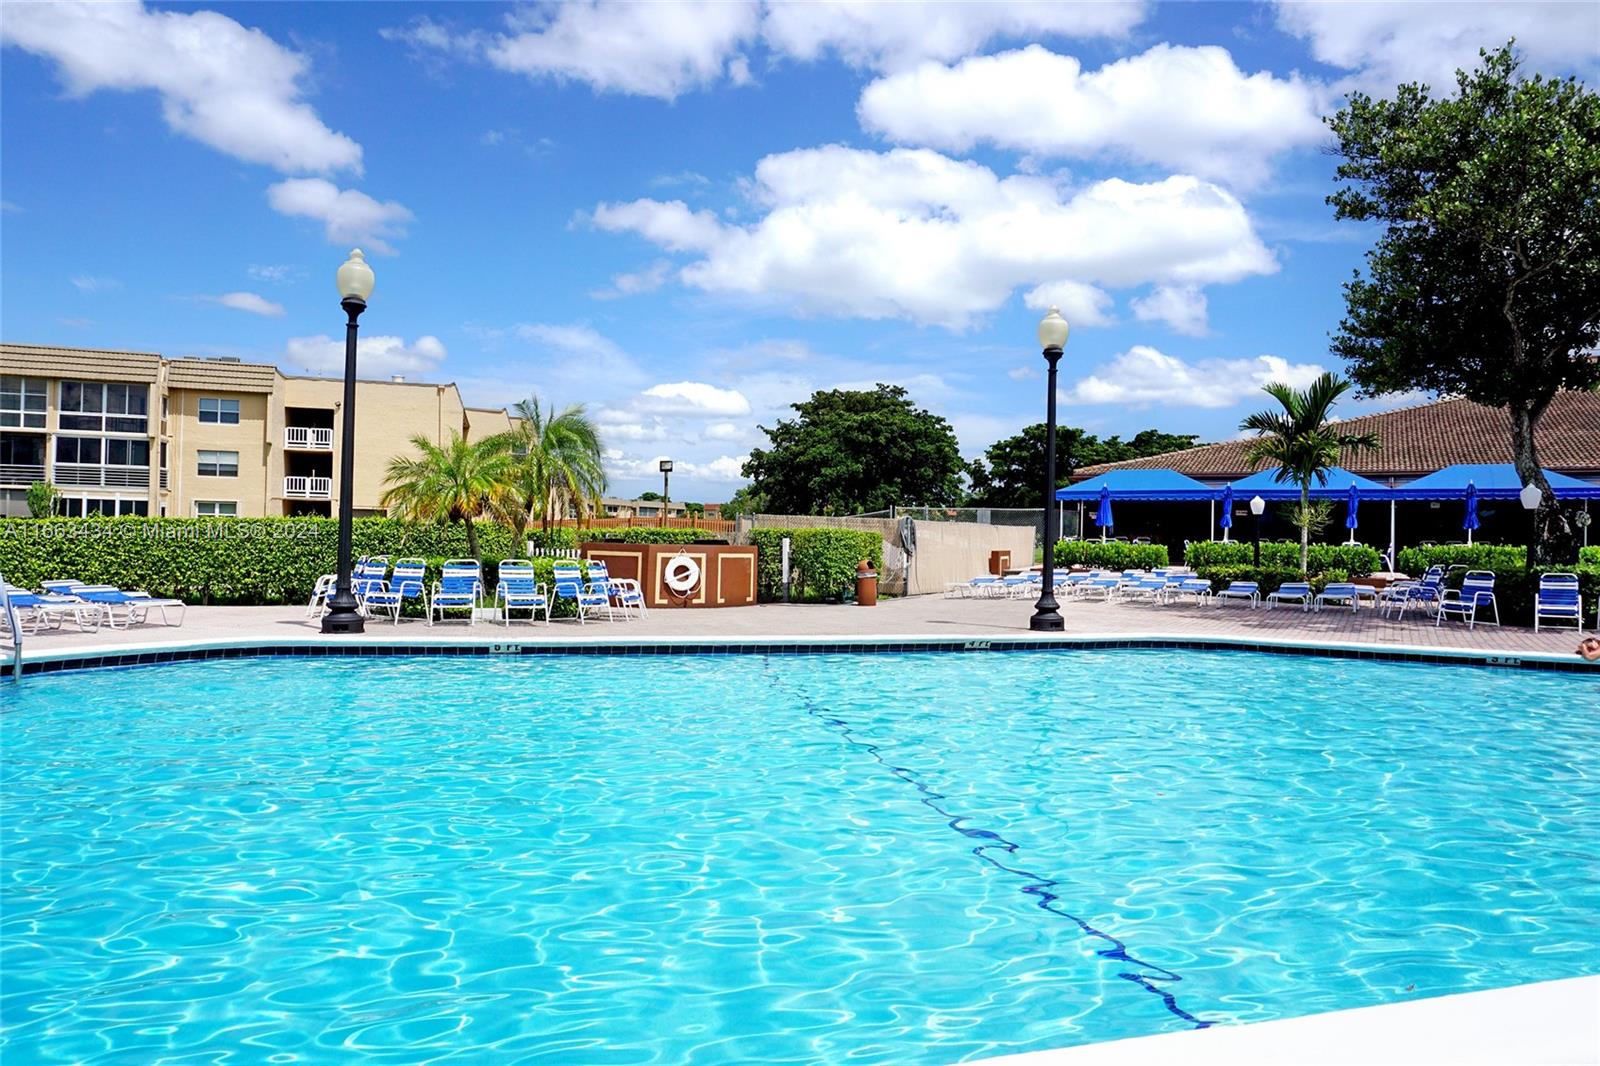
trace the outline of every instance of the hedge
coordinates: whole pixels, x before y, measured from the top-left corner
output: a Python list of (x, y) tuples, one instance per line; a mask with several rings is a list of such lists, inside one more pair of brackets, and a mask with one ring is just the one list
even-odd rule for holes
[(782, 539), (791, 538), (791, 599), (815, 601), (841, 599), (852, 590), (859, 562), (865, 558), (872, 568), (881, 572), (883, 560), (881, 535), (873, 532), (830, 528), (791, 529), (759, 527), (750, 532), (750, 542), (759, 549), (758, 596), (764, 603), (782, 599)]
[(1163, 544), (1133, 544), (1111, 541), (1058, 541), (1055, 552), (1055, 563), (1059, 566), (1077, 565), (1116, 570), (1161, 568), (1169, 565), (1168, 549)]
[(584, 530), (581, 539), (585, 541), (596, 541), (638, 544), (691, 544), (701, 541), (714, 540), (722, 543), (728, 538), (724, 535), (700, 528), (672, 528), (639, 526), (635, 527), (616, 527)]
[[(1531, 625), (1533, 601), (1540, 575), (1546, 573), (1575, 573), (1579, 578), (1586, 619), (1591, 618), (1600, 594), (1600, 561), (1593, 548), (1583, 549), (1578, 563), (1527, 569), (1526, 550), (1523, 546), (1474, 544), (1408, 548), (1401, 551), (1399, 570), (1419, 577), (1430, 565), (1463, 566), (1470, 570), (1489, 570), (1496, 574), (1495, 590), (1501, 621), (1508, 624)], [(1447, 586), (1459, 587), (1464, 571), (1457, 571), (1447, 579)]]
[[(1363, 545), (1313, 543), (1309, 546), (1308, 568), (1311, 575), (1337, 569), (1356, 577), (1364, 577), (1382, 568), (1382, 557), (1376, 549)], [(1194, 541), (1185, 545), (1184, 562), (1197, 570), (1209, 566), (1237, 565), (1252, 566), (1254, 558), (1254, 543), (1247, 541)], [(1298, 541), (1263, 541), (1261, 545), (1261, 560), (1264, 568), (1293, 568), (1299, 574), (1300, 545)]]
[(1590, 546), (1581, 548), (1579, 554), (1579, 562), (1583, 564), (1592, 565), (1600, 565), (1600, 546)]

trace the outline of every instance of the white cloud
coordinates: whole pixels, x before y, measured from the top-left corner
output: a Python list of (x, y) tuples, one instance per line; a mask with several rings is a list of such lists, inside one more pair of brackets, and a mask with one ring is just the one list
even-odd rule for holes
[(326, 238), (332, 244), (363, 244), (379, 252), (394, 253), (388, 239), (404, 235), (404, 224), (413, 219), (412, 213), (397, 201), (381, 202), (355, 189), (341, 189), (323, 178), (288, 179), (267, 189), (269, 205), (280, 214), (310, 218), (323, 224)]
[(1111, 157), (1249, 185), (1266, 178), (1269, 160), (1277, 153), (1327, 138), (1320, 119), (1322, 88), (1293, 74), (1282, 80), (1265, 71), (1247, 76), (1224, 48), (1159, 45), (1141, 54), (1121, 59), (1086, 74), (1075, 57), (1055, 54), (1037, 45), (998, 55), (969, 57), (951, 67), (932, 62), (876, 81), (863, 90), (857, 110), (863, 126), (898, 142), (963, 152), (983, 142), (1044, 156), (1083, 158)]
[(656, 261), (643, 270), (615, 275), (609, 289), (599, 290), (590, 293), (591, 298), (600, 299), (610, 299), (653, 292), (661, 288), (667, 282), (672, 266), (670, 261), (664, 259)]
[(703, 432), (703, 436), (710, 440), (732, 441), (743, 440), (752, 433), (750, 427), (743, 426), (730, 422), (718, 422), (706, 426)]
[(1007, 371), (1007, 375), (1010, 379), (1020, 381), (1037, 379), (1041, 376), (1041, 372), (1037, 368), (1026, 366), (1019, 366), (1011, 369)]
[(137, 3), (58, 2), (7, 4), (0, 30), (4, 42), (54, 60), (69, 91), (79, 97), (101, 89), (124, 91), (154, 90), (160, 95), (164, 120), (172, 129), (238, 159), (267, 165), (284, 172), (361, 171), (362, 149), (353, 139), (329, 129), (301, 98), (308, 65), (306, 58), (277, 44), (265, 34), (215, 12), (152, 11)]
[(249, 276), (255, 280), (278, 284), (296, 281), (304, 277), (304, 270), (297, 266), (288, 264), (272, 265), (251, 264), (247, 269)]
[(1229, 282), (1276, 270), (1274, 259), (1256, 235), (1243, 206), (1229, 192), (1192, 177), (1176, 176), (1144, 185), (1113, 179), (1068, 191), (1044, 177), (1016, 175), (1002, 179), (978, 163), (954, 160), (929, 150), (862, 151), (835, 145), (768, 156), (759, 162), (748, 196), (765, 214), (749, 226), (725, 224), (708, 212), (692, 212), (681, 202), (640, 201), (597, 206), (592, 221), (607, 231), (636, 233), (666, 249), (700, 256), (681, 270), (682, 281), (703, 290), (787, 301), (804, 312), (872, 319), (903, 317), (961, 330), (1002, 305), (1018, 286), (1041, 286), (1071, 277), (1080, 285), (1127, 287), (1152, 283), (1187, 285)]
[[(401, 336), (361, 335), (358, 339), (357, 353), (358, 375), (362, 378), (376, 378), (394, 375), (425, 376), (434, 373), (447, 354), (444, 344), (436, 336), (424, 335), (408, 346)], [(313, 336), (292, 338), (287, 341), (285, 351), (279, 362), (288, 372), (307, 372), (314, 374), (343, 375), (345, 359), (345, 341), (320, 334)]]
[(9, 200), (0, 200), (0, 213), (10, 214), (15, 213), (21, 213), (25, 210), (19, 205)]
[(1225, 408), (1255, 394), (1268, 382), (1279, 381), (1300, 389), (1307, 386), (1326, 369), (1316, 364), (1292, 364), (1278, 356), (1232, 359), (1208, 359), (1190, 363), (1147, 346), (1135, 345), (1061, 393), (1063, 402), (1081, 404), (1165, 405), (1210, 408)]
[(122, 283), (116, 278), (80, 274), (71, 278), (71, 284), (84, 294), (94, 294), (113, 290), (121, 288)]
[(267, 300), (258, 294), (240, 291), (205, 298), (225, 307), (269, 317), (279, 317), (285, 315), (285, 308), (280, 304)]
[[(735, 456), (723, 455), (705, 460), (695, 461), (674, 457), (673, 480), (679, 485), (685, 480), (721, 482), (739, 482), (744, 480), (740, 471), (750, 457), (746, 454)], [(609, 448), (604, 455), (608, 474), (613, 478), (624, 479), (646, 478), (660, 480), (659, 461), (670, 457), (662, 454), (648, 456)]]
[(519, 339), (539, 345), (554, 362), (550, 376), (566, 386), (593, 388), (597, 382), (609, 387), (628, 387), (644, 380), (644, 374), (634, 359), (613, 341), (584, 324), (531, 323), (515, 326), (515, 334)]
[(638, 407), (657, 413), (671, 415), (707, 417), (748, 415), (751, 410), (750, 402), (737, 390), (719, 388), (701, 382), (682, 382), (657, 384), (643, 391), (638, 401)]
[(1137, 318), (1142, 321), (1161, 321), (1176, 333), (1192, 336), (1204, 336), (1207, 332), (1208, 301), (1204, 292), (1196, 286), (1158, 286), (1149, 295), (1131, 300), (1131, 306)]
[(1044, 311), (1057, 306), (1072, 328), (1114, 325), (1115, 319), (1110, 313), (1114, 302), (1110, 294), (1094, 286), (1072, 281), (1056, 281), (1037, 286), (1024, 295), (1024, 305), (1030, 309)]
[(1582, 2), (1547, 2), (1489, 3), (1467, 2), (1395, 3), (1355, 3), (1278, 0), (1277, 19), (1281, 30), (1308, 40), (1314, 57), (1323, 63), (1355, 72), (1345, 85), (1389, 97), (1398, 83), (1422, 80), (1444, 95), (1454, 90), (1456, 68), (1474, 69), (1479, 61), (1479, 48), (1496, 49), (1512, 38), (1532, 69), (1594, 74), (1600, 65), (1600, 5)]

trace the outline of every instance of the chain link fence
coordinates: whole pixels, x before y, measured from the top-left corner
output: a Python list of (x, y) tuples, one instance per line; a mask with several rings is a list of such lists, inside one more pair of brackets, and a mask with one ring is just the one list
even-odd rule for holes
[[(1029, 526), (1033, 528), (1035, 547), (1042, 548), (1044, 540), (1045, 511), (1041, 508), (1000, 508), (895, 506), (885, 510), (864, 513), (852, 517), (898, 519), (908, 517), (918, 521), (935, 522), (964, 522), (993, 525), (1016, 526)], [(1060, 512), (1061, 523), (1059, 533), (1062, 539), (1074, 539), (1080, 536), (1078, 511), (1076, 507), (1064, 507)]]

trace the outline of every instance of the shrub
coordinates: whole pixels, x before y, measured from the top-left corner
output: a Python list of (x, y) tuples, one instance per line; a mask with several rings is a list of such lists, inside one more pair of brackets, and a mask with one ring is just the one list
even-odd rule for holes
[[(1336, 568), (1356, 577), (1363, 577), (1381, 569), (1382, 557), (1376, 549), (1364, 545), (1310, 544), (1308, 563), (1312, 575)], [(1202, 567), (1216, 565), (1253, 565), (1253, 543), (1248, 541), (1198, 541), (1185, 544), (1184, 563), (1198, 570)], [(1263, 541), (1260, 547), (1263, 567), (1293, 567), (1298, 573), (1299, 557), (1299, 542), (1281, 541)]]
[(1168, 549), (1163, 544), (1132, 544), (1110, 541), (1059, 541), (1055, 550), (1055, 563), (1059, 566), (1081, 565), (1089, 567), (1118, 570), (1137, 569), (1154, 569), (1169, 565)]
[(705, 529), (641, 526), (584, 530), (580, 539), (586, 541), (598, 541), (637, 544), (691, 544), (698, 541), (713, 540), (721, 541), (727, 539), (722, 535)]
[(1220, 591), (1233, 581), (1254, 581), (1258, 583), (1262, 597), (1278, 590), (1283, 583), (1303, 580), (1295, 558), (1296, 565), (1290, 567), (1272, 566), (1255, 567), (1249, 564), (1234, 564), (1212, 565), (1195, 568), (1200, 577), (1212, 581), (1215, 589)]
[(852, 588), (858, 564), (862, 559), (881, 572), (883, 559), (881, 535), (873, 532), (828, 528), (789, 529), (758, 527), (750, 532), (750, 541), (759, 551), (758, 578), (758, 597), (768, 602), (782, 598), (782, 539), (787, 536), (791, 539), (791, 594), (793, 599), (820, 600), (840, 598)]
[(1593, 565), (1600, 566), (1600, 546), (1590, 546), (1581, 548), (1579, 554), (1579, 563), (1586, 565)]
[(31, 518), (41, 518), (52, 517), (57, 513), (60, 495), (59, 491), (48, 482), (36, 481), (29, 486), (26, 493), (26, 502)]
[[(1501, 620), (1508, 624), (1531, 625), (1533, 604), (1540, 575), (1546, 573), (1574, 573), (1578, 575), (1586, 613), (1592, 610), (1600, 591), (1600, 558), (1580, 553), (1580, 563), (1527, 569), (1525, 547), (1512, 545), (1455, 545), (1404, 549), (1400, 554), (1399, 570), (1415, 575), (1423, 573), (1429, 565), (1463, 566), (1470, 570), (1489, 570), (1496, 575), (1495, 592)], [(1447, 587), (1459, 587), (1465, 573), (1457, 571), (1447, 578)]]
[(1473, 544), (1405, 548), (1398, 555), (1397, 570), (1415, 576), (1420, 576), (1431, 565), (1442, 565), (1446, 567), (1462, 565), (1470, 569), (1492, 570), (1498, 573), (1526, 569), (1526, 547), (1517, 545)]
[(547, 530), (540, 528), (530, 528), (525, 533), (523, 550), (528, 550), (528, 545), (532, 545), (534, 553), (561, 550), (570, 550), (576, 548), (578, 541), (577, 530), (571, 527), (554, 527)]

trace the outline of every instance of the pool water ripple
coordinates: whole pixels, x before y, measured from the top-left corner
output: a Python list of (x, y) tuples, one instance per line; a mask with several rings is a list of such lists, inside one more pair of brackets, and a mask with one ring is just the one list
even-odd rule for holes
[(1252, 1021), (1600, 971), (1600, 686), (1582, 676), (1234, 653), (1122, 650), (1038, 655), (233, 660), (31, 678), (0, 698), (0, 1059), (19, 1062), (938, 1063), (1221, 1023)]

